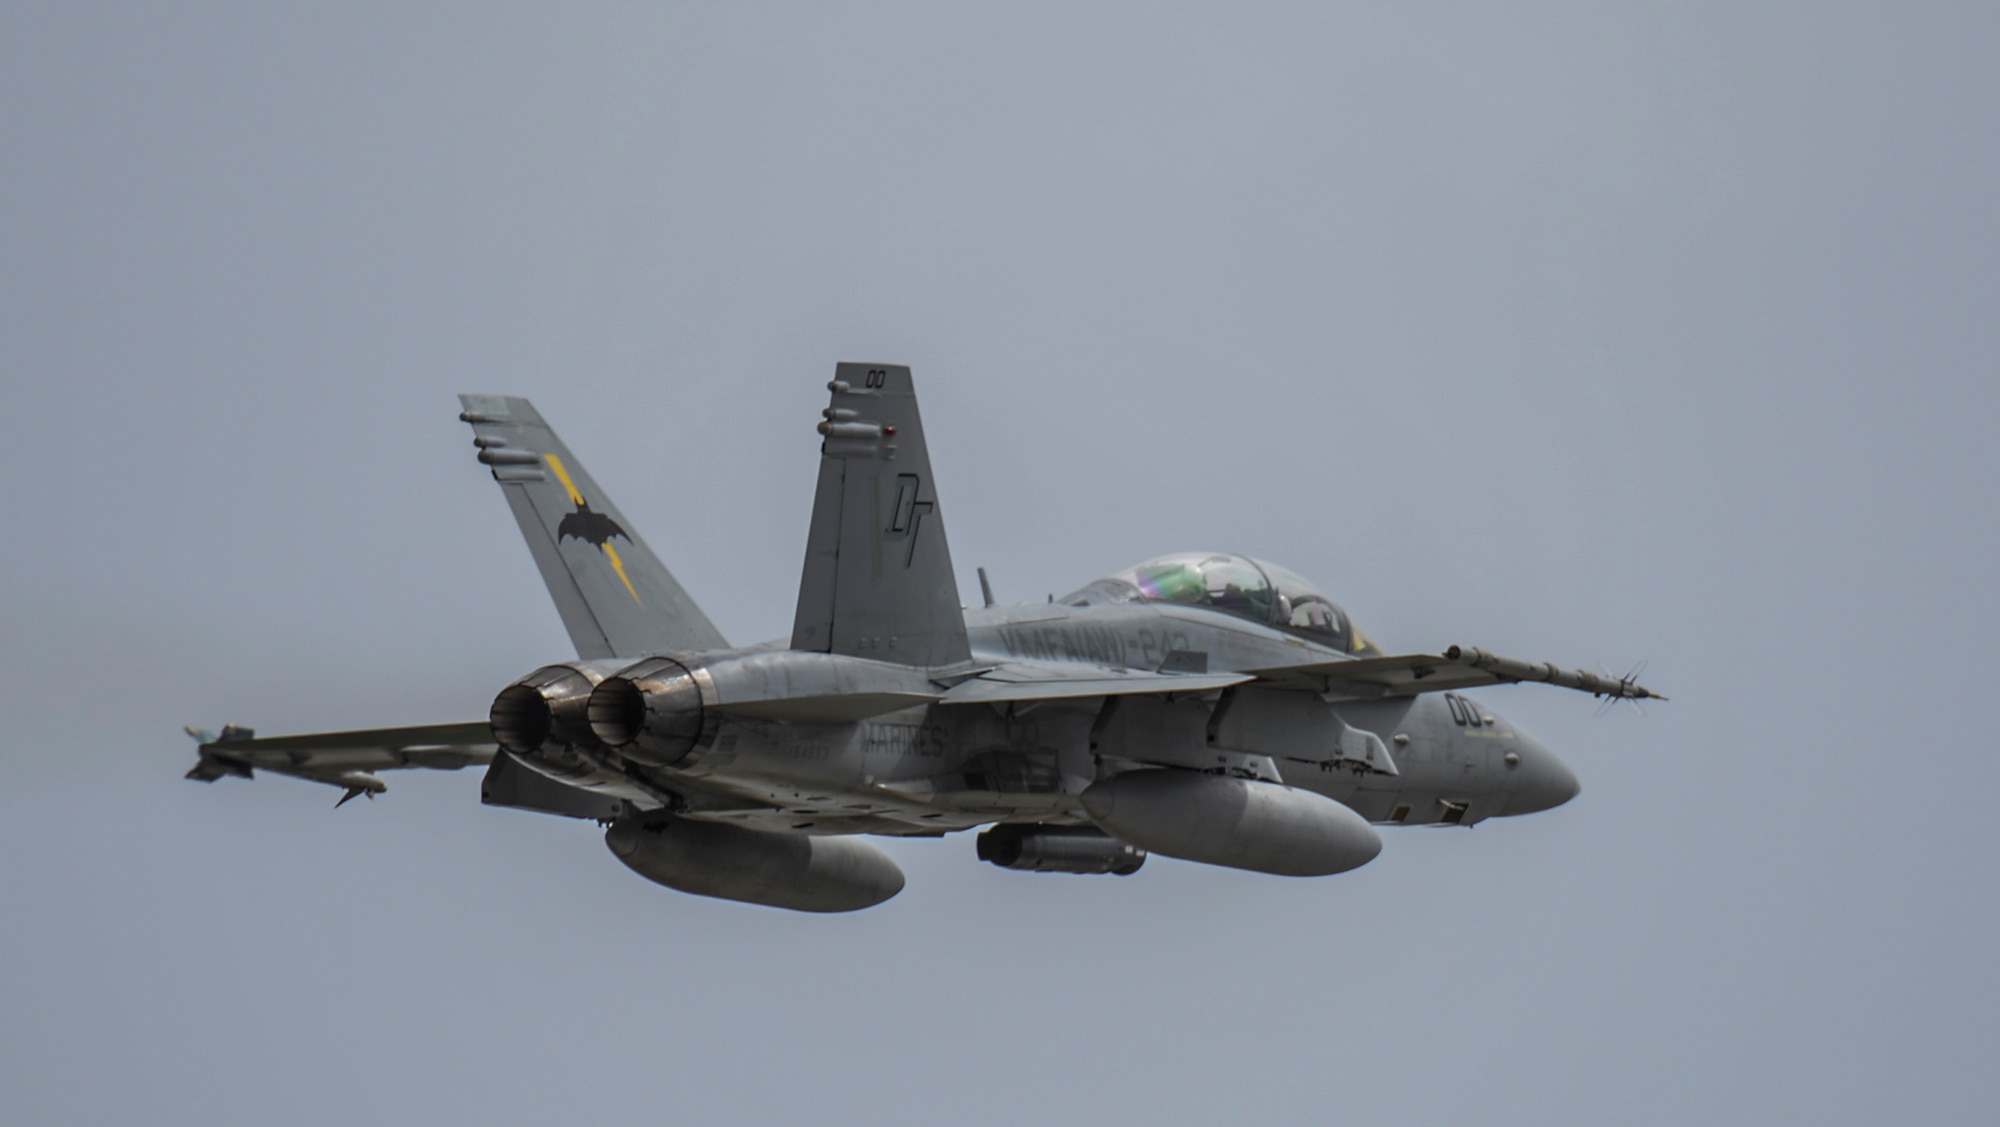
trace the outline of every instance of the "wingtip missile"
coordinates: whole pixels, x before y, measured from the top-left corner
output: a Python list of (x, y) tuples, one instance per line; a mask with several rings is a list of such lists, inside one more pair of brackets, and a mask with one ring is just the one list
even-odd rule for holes
[(1644, 699), (1667, 700), (1664, 696), (1636, 683), (1637, 672), (1621, 678), (1562, 668), (1551, 663), (1533, 662), (1501, 656), (1478, 648), (1453, 645), (1442, 655), (1447, 661), (1480, 669), (1506, 680), (1520, 682), (1529, 681), (1547, 683), (1616, 699), (1640, 700)]
[(214, 745), (218, 743), (248, 737), (249, 730), (226, 724), (220, 735), (188, 724), (183, 731), (198, 744), (198, 763), (184, 775), (185, 779), (212, 783), (224, 777), (254, 778), (253, 769), (247, 764), (229, 757), (213, 754)]

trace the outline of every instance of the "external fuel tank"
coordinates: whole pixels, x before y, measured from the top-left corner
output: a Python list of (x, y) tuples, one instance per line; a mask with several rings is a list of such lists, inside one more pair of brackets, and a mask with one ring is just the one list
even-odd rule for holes
[(802, 911), (843, 912), (872, 907), (895, 896), (904, 888), (904, 875), (894, 861), (873, 845), (852, 837), (779, 834), (655, 813), (624, 817), (609, 826), (605, 843), (622, 862), (643, 877), (681, 892)]
[(1373, 828), (1354, 811), (1332, 799), (1280, 784), (1177, 769), (1143, 769), (1092, 784), (1080, 797), (1086, 812), (1105, 832), (1143, 849), (1179, 859), (1288, 876), (1328, 875), (1357, 868), (1380, 854), (1381, 842)]

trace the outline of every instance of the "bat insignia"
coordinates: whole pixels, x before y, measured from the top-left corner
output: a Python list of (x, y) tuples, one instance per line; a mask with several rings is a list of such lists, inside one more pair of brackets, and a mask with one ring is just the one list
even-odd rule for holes
[(573, 537), (598, 548), (636, 603), (644, 605), (611, 539), (624, 537), (630, 545), (633, 541), (629, 534), (610, 516), (592, 511), (558, 454), (548, 453), (542, 457), (561, 482), (566, 493), (576, 509), (562, 518), (555, 529), (559, 546), (563, 540)]
[(577, 498), (577, 510), (564, 516), (557, 527), (558, 540), (574, 537), (602, 549), (613, 537), (631, 538), (620, 525), (608, 515), (592, 511), (587, 502)]

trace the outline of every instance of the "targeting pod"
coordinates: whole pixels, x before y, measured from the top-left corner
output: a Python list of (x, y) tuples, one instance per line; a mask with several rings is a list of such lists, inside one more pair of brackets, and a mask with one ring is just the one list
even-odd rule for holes
[(1146, 859), (1148, 852), (1089, 827), (1009, 824), (999, 824), (980, 834), (976, 840), (978, 858), (1007, 870), (1128, 876), (1139, 871)]

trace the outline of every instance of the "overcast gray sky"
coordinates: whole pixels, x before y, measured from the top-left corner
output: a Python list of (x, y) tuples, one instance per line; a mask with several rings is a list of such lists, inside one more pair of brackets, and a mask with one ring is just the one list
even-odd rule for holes
[[(0, 1118), (12, 1122), (1185, 1122), (1872, 1123), (1990, 1116), (1996, 1027), (1995, 479), (2000, 9), (1989, 4), (1331, 5), (12, 4), (0, 10), (0, 344), (14, 509), (0, 544)], [(191, 784), (183, 722), (282, 731), (475, 719), (508, 679), (570, 651), (511, 520), (455, 417), (458, 390), (530, 395), (733, 641), (785, 633), (795, 598), (826, 378), (842, 358), (913, 364), (962, 590), (983, 563), (1004, 600), (1038, 600), (1160, 551), (1213, 548), (1274, 558), (1326, 585), (1391, 650), (1470, 644), (1587, 667), (1651, 660), (1648, 681), (1675, 698), (1641, 718), (1535, 686), (1484, 697), (1568, 757), (1585, 788), (1566, 808), (1462, 831), (1391, 830), (1381, 859), (1350, 875), (1304, 882), (1156, 860), (1132, 880), (1021, 876), (977, 864), (969, 835), (889, 846), (912, 876), (900, 899), (855, 917), (813, 918), (677, 895), (626, 872), (590, 825), (479, 806), (477, 772), (400, 775), (374, 804), (284, 779)]]

